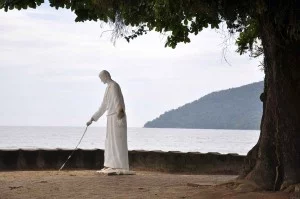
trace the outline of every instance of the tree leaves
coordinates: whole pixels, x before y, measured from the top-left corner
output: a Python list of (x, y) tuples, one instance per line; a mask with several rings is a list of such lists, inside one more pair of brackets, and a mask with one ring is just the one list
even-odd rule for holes
[[(62, 8), (71, 9), (76, 15), (75, 22), (83, 22), (88, 20), (101, 21), (112, 23), (116, 23), (116, 16), (118, 12), (123, 22), (126, 26), (132, 26), (137, 28), (130, 33), (122, 35), (128, 42), (133, 39), (144, 34), (148, 31), (154, 30), (162, 33), (167, 31), (169, 35), (165, 45), (174, 48), (179, 42), (190, 43), (189, 35), (194, 34), (196, 35), (205, 28), (218, 28), (221, 21), (225, 22), (230, 33), (241, 32), (240, 36), (237, 41), (238, 51), (241, 54), (253, 49), (253, 44), (259, 37), (257, 26), (258, 21), (257, 18), (261, 12), (270, 12), (276, 17), (274, 23), (279, 28), (286, 28), (287, 16), (294, 3), (284, 4), (282, 0), (277, 0), (282, 3), (272, 5), (271, 7), (266, 7), (270, 4), (264, 3), (258, 3), (265, 1), (244, 0), (171, 0), (81, 0), (49, 0), (50, 6), (57, 9)], [(43, 3), (45, 0), (1, 0), (0, 9), (7, 11), (10, 9), (20, 9), (35, 8)], [(294, 25), (292, 20), (285, 33), (295, 38), (300, 35), (300, 23)], [(280, 13), (280, 6), (284, 8)], [(291, 3), (295, 0), (287, 0)]]
[(237, 52), (238, 52), (241, 54), (245, 53), (248, 51), (253, 52), (253, 46), (257, 41), (257, 40), (259, 37), (258, 27), (258, 23), (256, 20), (252, 19), (247, 21), (248, 24), (244, 28), (240, 34), (236, 41), (236, 43), (238, 46)]
[(143, 25), (139, 26), (137, 30), (133, 30), (131, 35), (126, 36), (124, 37), (128, 43), (135, 38), (144, 34), (147, 34), (148, 31), (150, 31), (145, 29), (146, 25), (145, 24), (141, 24)]
[(45, 2), (42, 0), (9, 0), (1, 0), (0, 3), (0, 9), (4, 9), (7, 13), (8, 10), (18, 9), (19, 10), (23, 9), (27, 9), (28, 7), (36, 9), (35, 8), (40, 5)]

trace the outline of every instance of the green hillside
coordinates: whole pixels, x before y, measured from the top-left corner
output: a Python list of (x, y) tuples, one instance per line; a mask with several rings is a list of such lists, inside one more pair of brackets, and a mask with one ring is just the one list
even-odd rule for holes
[(263, 91), (263, 82), (258, 82), (236, 88), (229, 89), (211, 93), (197, 100), (172, 110), (166, 112), (155, 119), (146, 123), (143, 127), (150, 128), (188, 128), (211, 129), (259, 129), (262, 112), (262, 103), (259, 98), (260, 95)]

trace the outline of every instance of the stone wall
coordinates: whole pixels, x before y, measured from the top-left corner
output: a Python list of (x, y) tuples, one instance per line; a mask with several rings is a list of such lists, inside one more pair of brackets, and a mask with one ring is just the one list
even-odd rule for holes
[[(201, 153), (164, 152), (160, 151), (129, 151), (129, 155), (130, 169), (135, 170), (142, 170), (181, 173), (198, 174), (238, 174), (244, 161), (245, 156), (241, 156), (237, 154)], [(73, 150), (61, 150), (63, 149), (47, 150), (40, 149), (34, 150), (27, 150), (19, 149), (17, 150), (0, 150), (0, 171), (15, 170), (51, 170), (59, 169), (68, 157)], [(104, 151), (99, 149), (87, 150), (78, 149), (74, 153), (65, 166), (64, 169), (100, 169), (103, 167), (104, 157)]]

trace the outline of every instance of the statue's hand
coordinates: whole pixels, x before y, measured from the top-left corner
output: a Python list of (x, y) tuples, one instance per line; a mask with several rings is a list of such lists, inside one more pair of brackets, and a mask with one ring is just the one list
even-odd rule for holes
[(125, 115), (125, 113), (123, 109), (122, 109), (118, 112), (117, 117), (119, 120), (123, 118)]
[(92, 118), (85, 124), (88, 126), (92, 124), (93, 120), (93, 118)]

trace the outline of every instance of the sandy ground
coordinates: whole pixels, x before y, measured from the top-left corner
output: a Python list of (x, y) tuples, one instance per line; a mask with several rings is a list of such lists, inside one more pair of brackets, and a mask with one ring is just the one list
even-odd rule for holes
[(235, 190), (226, 186), (214, 186), (215, 184), (225, 182), (233, 179), (237, 176), (221, 175), (190, 175), (172, 174), (153, 172), (137, 171), (136, 175), (118, 176), (107, 176), (99, 174), (92, 170), (77, 170), (75, 171), (26, 171), (0, 172), (0, 199), (32, 199), (36, 198), (43, 199), (53, 199), (57, 198), (62, 199), (66, 198), (79, 199), (93, 199), (122, 198), (135, 199), (140, 198), (144, 199), (153, 198), (187, 198), (200, 199), (204, 198), (209, 199), (229, 198), (242, 199), (290, 199), (289, 194), (278, 192), (274, 193), (270, 192), (243, 192)]

